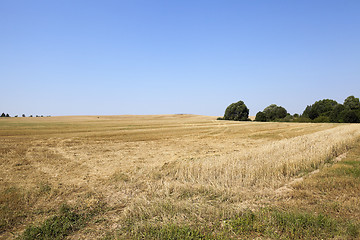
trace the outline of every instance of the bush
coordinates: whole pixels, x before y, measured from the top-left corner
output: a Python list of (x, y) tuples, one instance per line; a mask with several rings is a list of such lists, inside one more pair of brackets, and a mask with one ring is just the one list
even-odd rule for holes
[(249, 117), (248, 119), (249, 114), (249, 110), (243, 101), (238, 101), (238, 102), (230, 104), (226, 109), (225, 111), (224, 118), (222, 119), (226, 120), (245, 121), (249, 121)]
[(328, 122), (326, 123), (330, 122), (330, 118), (326, 116), (320, 116), (316, 118), (312, 121), (318, 123), (323, 123)]
[(292, 116), (289, 114), (287, 114), (286, 117), (285, 117), (281, 119), (278, 120), (284, 122), (289, 122), (293, 121), (293, 116)]
[(303, 122), (301, 123), (308, 122), (312, 122), (312, 120), (310, 118), (301, 116), (301, 117), (293, 119), (293, 122)]

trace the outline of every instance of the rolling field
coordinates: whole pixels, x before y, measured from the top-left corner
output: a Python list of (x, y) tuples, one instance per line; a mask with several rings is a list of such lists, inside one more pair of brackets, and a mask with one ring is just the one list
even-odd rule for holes
[[(343, 154), (357, 146), (360, 138), (360, 124), (300, 123), (272, 123), (217, 121), (215, 117), (191, 115), (155, 115), (151, 116), (85, 116), (34, 118), (0, 118), (0, 238), (7, 239), (17, 238), (28, 239), (38, 239), (55, 216), (70, 223), (66, 229), (61, 225), (60, 238), (82, 239), (239, 239), (256, 237), (260, 239), (297, 238), (297, 235), (287, 235), (287, 230), (278, 230), (280, 235), (269, 235), (265, 231), (271, 224), (261, 227), (263, 223), (282, 215), (271, 207), (314, 211), (311, 194), (305, 190), (319, 186), (314, 183), (319, 168), (321, 174), (335, 166), (334, 162), (350, 156), (357, 161), (357, 155)], [(339, 224), (337, 233), (326, 233), (320, 237), (337, 236), (356, 239), (360, 217), (356, 213), (347, 226)], [(356, 194), (351, 199), (339, 201), (340, 206), (345, 201), (354, 212), (360, 209)], [(260, 227), (248, 230), (242, 223)], [(338, 216), (334, 213), (334, 222), (339, 216), (340, 222), (346, 214)], [(298, 239), (311, 235), (307, 232), (299, 235)], [(258, 222), (249, 222), (249, 219), (263, 219)], [(238, 223), (239, 216), (246, 217)], [(325, 207), (323, 212), (331, 211)], [(307, 209), (301, 202), (306, 202)]]

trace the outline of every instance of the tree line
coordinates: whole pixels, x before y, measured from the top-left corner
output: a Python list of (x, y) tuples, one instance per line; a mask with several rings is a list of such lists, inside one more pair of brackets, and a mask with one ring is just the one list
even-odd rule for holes
[[(0, 115), (0, 117), (12, 117), (7, 113), (8, 114), (3, 113)], [(35, 117), (44, 117), (44, 115), (35, 115)], [(22, 117), (26, 117), (26, 115), (24, 114), (22, 114)], [(28, 117), (33, 117), (33, 115), (29, 115)], [(18, 117), (18, 115), (13, 116), (16, 117)], [(49, 117), (51, 116), (46, 116)]]
[[(260, 111), (256, 114), (255, 121), (266, 122), (274, 121), (281, 122), (320, 122), (343, 123), (360, 123), (360, 102), (358, 97), (350, 96), (345, 99), (343, 105), (333, 100), (329, 99), (325, 99), (317, 101), (313, 104), (307, 106), (301, 115), (297, 114), (291, 115), (284, 107), (271, 104), (262, 111)], [(239, 101), (231, 104), (226, 108), (224, 118), (218, 118), (218, 120), (252, 121), (249, 118), (249, 110), (243, 101)]]

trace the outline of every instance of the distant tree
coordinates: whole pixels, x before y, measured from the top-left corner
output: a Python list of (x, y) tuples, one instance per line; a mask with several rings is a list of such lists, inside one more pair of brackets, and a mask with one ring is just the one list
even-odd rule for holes
[(29, 117), (33, 117), (31, 114)]
[(345, 109), (344, 105), (340, 104), (337, 104), (334, 108), (332, 112), (329, 114), (329, 118), (330, 122), (337, 123), (343, 122), (342, 113)]
[(4, 112), (3, 114), (2, 112), (1, 117), (5, 117), (6, 116)]
[(287, 110), (284, 108), (275, 104), (271, 104), (263, 110), (264, 115), (265, 114), (267, 121), (273, 121), (276, 119), (280, 119), (285, 118), (287, 114)]
[(8, 115), (7, 113), (5, 117), (10, 117), (9, 113)]
[(318, 117), (321, 116), (325, 116), (329, 117), (330, 113), (333, 111), (334, 107), (338, 104), (336, 101), (329, 99), (322, 99), (324, 100), (317, 101), (312, 105), (311, 106), (307, 106), (302, 115), (302, 116), (307, 117), (313, 120)]
[(349, 109), (345, 109), (341, 114), (342, 114), (342, 118), (344, 122), (349, 123), (360, 123), (360, 113), (357, 111)]
[(279, 119), (287, 117), (289, 115), (287, 111), (284, 107), (280, 106), (279, 105), (276, 109), (276, 118), (281, 118)]
[(26, 117), (26, 115), (24, 114), (22, 114), (22, 117)]
[(255, 120), (255, 121), (266, 122), (267, 120), (266, 116), (264, 112), (259, 111), (256, 115)]
[(247, 121), (249, 120), (248, 115), (249, 117), (249, 110), (243, 101), (238, 101), (238, 102), (230, 104), (226, 109), (225, 111), (224, 118), (222, 119), (227, 120), (243, 121)]
[(313, 107), (311, 110), (310, 108), (309, 114), (310, 115), (308, 115), (310, 119), (314, 120), (316, 118), (320, 116), (318, 115), (320, 115), (318, 111), (316, 111)]
[(331, 122), (335, 122), (342, 123), (342, 122), (347, 123), (356, 123), (360, 122), (360, 103), (359, 98), (355, 98), (354, 96), (350, 96), (345, 99), (345, 100), (343, 105), (339, 104), (335, 105), (333, 109), (329, 115), (329, 119)]
[(16, 117), (18, 117), (18, 115), (13, 116)]
[(344, 106), (347, 108), (348, 108), (352, 110), (360, 110), (360, 103), (359, 98), (355, 98), (354, 96), (350, 96), (346, 98), (344, 102)]
[(292, 116), (295, 118), (299, 118), (300, 117), (299, 114), (296, 113)]
[(311, 105), (307, 105), (307, 106), (303, 112), (301, 116), (302, 117), (307, 117), (308, 119), (311, 108)]

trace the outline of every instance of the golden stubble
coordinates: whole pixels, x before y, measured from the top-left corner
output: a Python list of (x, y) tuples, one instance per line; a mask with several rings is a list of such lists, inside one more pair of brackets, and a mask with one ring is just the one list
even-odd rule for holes
[(262, 203), (261, 199), (268, 197), (277, 189), (297, 177), (318, 168), (335, 157), (346, 151), (360, 135), (360, 124), (269, 123), (218, 121), (213, 117), (190, 115), (158, 115), (154, 116), (92, 116), (0, 119), (0, 157), (1, 161), (0, 178), (0, 187), (4, 189), (13, 186), (31, 191), (48, 191), (48, 195), (40, 195), (29, 208), (54, 208), (61, 202), (92, 204), (100, 199), (111, 209), (104, 215), (106, 226), (113, 230), (120, 228), (127, 222), (134, 221), (133, 228), (148, 223), (175, 221), (204, 221), (208, 218), (217, 218), (228, 215), (234, 210), (253, 207)]

